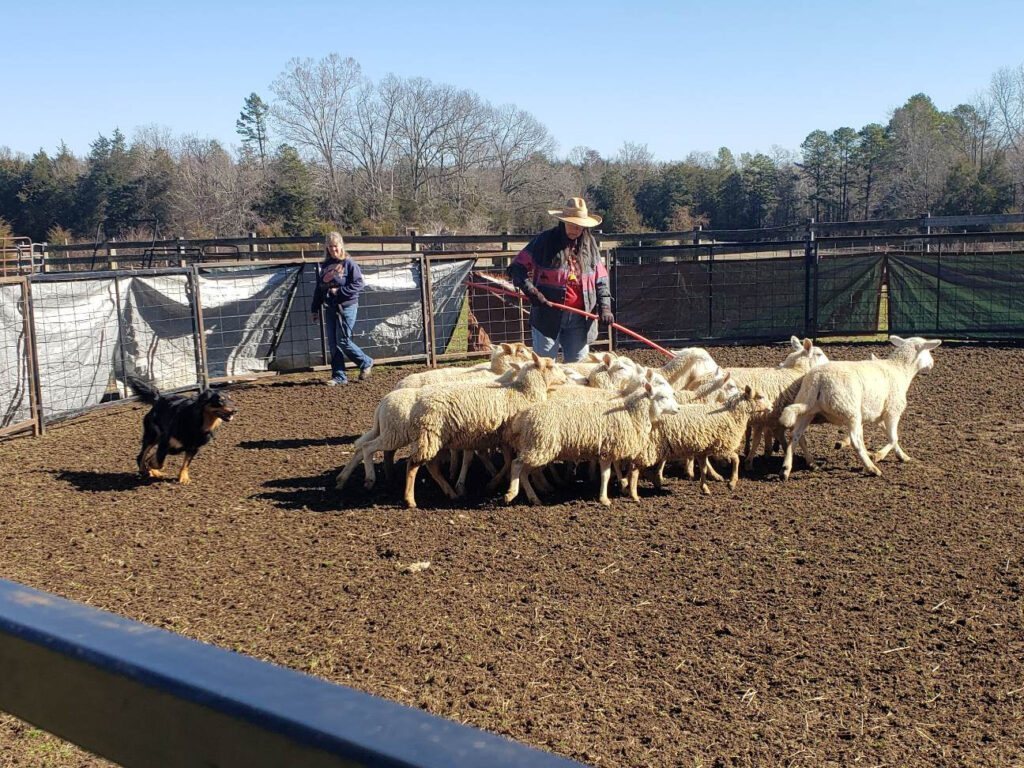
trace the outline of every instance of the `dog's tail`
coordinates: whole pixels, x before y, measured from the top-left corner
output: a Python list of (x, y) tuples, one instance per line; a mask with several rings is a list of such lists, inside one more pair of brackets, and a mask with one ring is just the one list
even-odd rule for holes
[(127, 383), (135, 395), (143, 402), (149, 404), (154, 404), (160, 396), (159, 391), (152, 385), (144, 381), (133, 376), (127, 376)]

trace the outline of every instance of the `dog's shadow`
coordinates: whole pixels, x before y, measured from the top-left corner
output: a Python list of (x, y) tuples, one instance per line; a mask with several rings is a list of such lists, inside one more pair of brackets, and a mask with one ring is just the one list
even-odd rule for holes
[(136, 472), (105, 472), (86, 470), (60, 470), (53, 472), (57, 479), (72, 484), (78, 491), (89, 492), (100, 492), (132, 490), (153, 483), (151, 479), (142, 477)]
[(238, 447), (246, 449), (269, 449), (288, 450), (311, 447), (350, 445), (358, 439), (360, 435), (347, 435), (338, 437), (318, 438), (273, 439), (265, 440), (246, 440), (238, 443)]

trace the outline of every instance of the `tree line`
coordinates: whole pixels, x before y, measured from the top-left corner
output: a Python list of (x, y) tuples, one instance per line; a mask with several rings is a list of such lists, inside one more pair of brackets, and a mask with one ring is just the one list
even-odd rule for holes
[(995, 72), (987, 88), (970, 101), (944, 113), (924, 94), (913, 95), (883, 123), (811, 131), (796, 152), (775, 147), (771, 153), (693, 153), (681, 161), (657, 161), (645, 145), (627, 142), (610, 158), (588, 147), (576, 147), (561, 157), (546, 126), (516, 105), (494, 106), (474, 92), (415, 77), (388, 76), (376, 82), (364, 77), (356, 61), (332, 54), (322, 59), (292, 59), (269, 88), (268, 101), (254, 92), (243, 100), (236, 128), (241, 143), (233, 148), (196, 136), (176, 136), (156, 127), (138, 128), (130, 140), (119, 130), (94, 140), (86, 157), (78, 157), (62, 144), (53, 155), (41, 150), (30, 157), (0, 147), (0, 233), (51, 242), (190, 237), (305, 235), (335, 229), (372, 234), (401, 234), (411, 228), (424, 232), (532, 232), (548, 225), (545, 209), (581, 191), (605, 220), (605, 232), (689, 230), (696, 226), (736, 229), (792, 225), (812, 216), (820, 221), (912, 217), (926, 211), (955, 214), (1001, 213), (1020, 209), (1024, 198), (1024, 65)]

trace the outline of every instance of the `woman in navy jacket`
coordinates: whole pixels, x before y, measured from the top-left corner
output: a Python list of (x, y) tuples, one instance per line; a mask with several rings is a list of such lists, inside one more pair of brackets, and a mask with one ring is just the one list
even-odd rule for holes
[(365, 354), (351, 339), (357, 317), (359, 296), (364, 287), (363, 275), (358, 265), (348, 257), (342, 236), (337, 232), (330, 232), (325, 239), (325, 257), (320, 266), (317, 283), (312, 302), (312, 314), (314, 322), (318, 321), (321, 307), (326, 306), (325, 323), (331, 359), (332, 376), (326, 383), (331, 386), (348, 383), (344, 369), (346, 357), (360, 369), (359, 380), (365, 380), (369, 375), (374, 361)]
[(507, 269), (510, 279), (531, 301), (530, 323), (532, 331), (533, 351), (542, 356), (556, 358), (560, 347), (565, 362), (578, 362), (586, 356), (589, 344), (597, 338), (598, 328), (596, 321), (551, 306), (552, 301), (599, 315), (602, 323), (614, 323), (607, 271), (602, 261), (597, 243), (588, 229), (602, 222), (601, 216), (590, 215), (582, 198), (575, 197), (567, 200), (564, 208), (547, 211), (559, 220), (558, 225), (537, 235), (516, 257)]

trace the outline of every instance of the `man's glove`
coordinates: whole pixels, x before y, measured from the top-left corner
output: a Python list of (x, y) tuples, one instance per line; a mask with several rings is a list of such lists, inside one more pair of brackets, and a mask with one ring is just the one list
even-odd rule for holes
[(615, 319), (613, 314), (610, 309), (603, 309), (600, 314), (600, 321), (606, 325), (610, 325), (614, 323)]
[(539, 290), (535, 289), (528, 294), (532, 305), (537, 306), (550, 306), (551, 303)]

